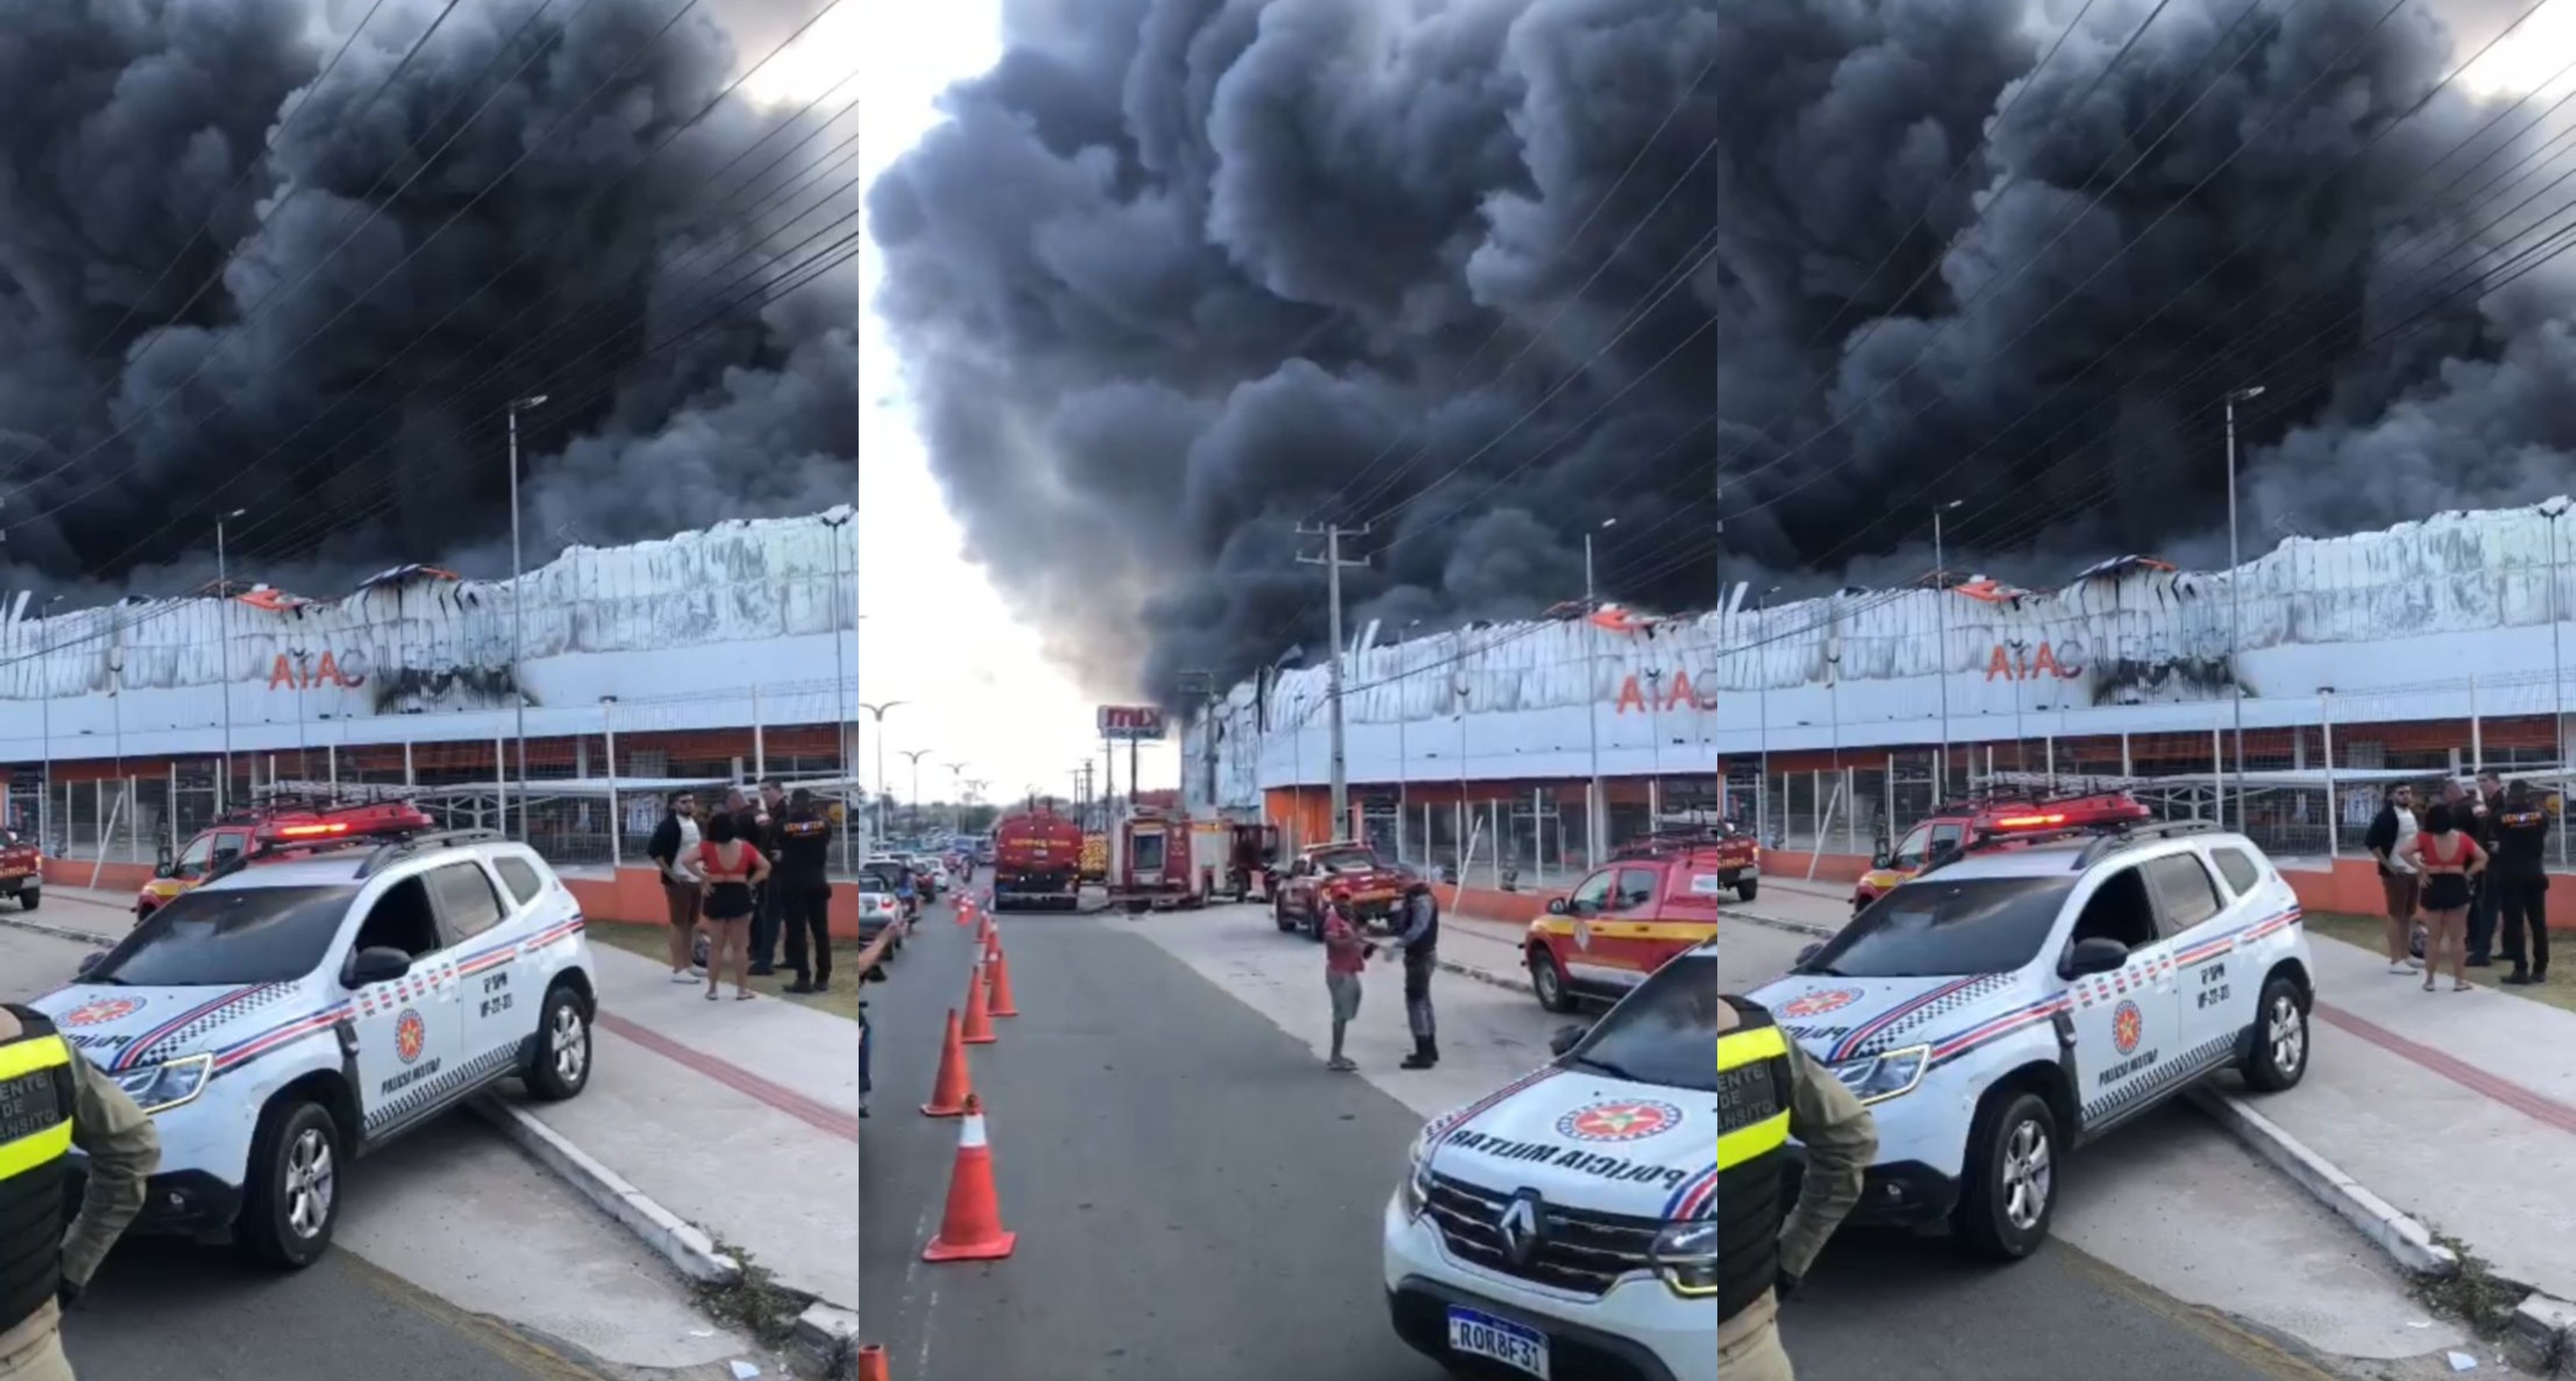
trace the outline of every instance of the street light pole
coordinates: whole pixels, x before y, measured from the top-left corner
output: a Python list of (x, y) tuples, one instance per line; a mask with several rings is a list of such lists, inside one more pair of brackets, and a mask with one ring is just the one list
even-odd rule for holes
[[(2247, 825), (2243, 795), (2244, 756), (2242, 710), (2241, 622), (2240, 617), (2242, 571), (2239, 551), (2238, 510), (2236, 475), (2236, 404), (2262, 396), (2266, 387), (2257, 385), (2234, 390), (2225, 396), (2226, 473), (2229, 546), (2230, 678), (2234, 752), (2229, 778), (2236, 804), (2238, 829), (2242, 831)], [(2223, 799), (2219, 816), (2223, 826), (2225, 815)]]
[(1938, 638), (1935, 662), (1941, 716), (1941, 745), (1936, 757), (1936, 781), (1933, 795), (1936, 806), (1943, 799), (1947, 788), (1947, 756), (1951, 743), (1951, 735), (1947, 681), (1948, 674), (1946, 613), (1949, 584), (1947, 577), (1944, 537), (1944, 515), (1962, 506), (1963, 500), (1953, 500), (1934, 508), (1933, 515), (1936, 555), (1935, 585)]
[(908, 816), (913, 833), (918, 836), (922, 806), (919, 778), (921, 759), (934, 750), (925, 749), (920, 750), (899, 750), (901, 755), (910, 760), (912, 770), (910, 810)]
[[(1767, 794), (1769, 785), (1768, 760), (1767, 677), (1764, 673), (1760, 654), (1755, 651), (1753, 671), (1757, 684), (1759, 778), (1756, 793), (1756, 840), (1768, 840)], [(1767, 609), (1769, 599), (1781, 591), (1776, 585), (1763, 591), (1756, 601), (1758, 627), (1752, 647), (1759, 648), (1767, 636)]]
[[(962, 762), (951, 762), (942, 764), (952, 773), (952, 790), (962, 798), (964, 783), (963, 772), (969, 764)], [(962, 799), (957, 799), (952, 799), (951, 835), (962, 833)]]
[[(841, 792), (847, 818), (842, 822), (841, 847), (843, 872), (856, 875), (851, 856), (851, 841), (857, 821), (857, 812), (846, 809), (849, 798), (846, 781), (856, 777), (854, 758), (855, 719), (850, 712), (846, 674), (839, 628), (839, 581), (840, 528), (850, 523), (855, 516), (855, 508), (851, 514), (820, 520), (832, 534), (832, 594), (828, 605), (835, 664), (835, 716), (840, 770), (846, 782)], [(853, 638), (855, 642), (858, 619), (853, 618)]]
[[(1399, 792), (1397, 840), (1399, 862), (1403, 858), (1409, 806), (1409, 751), (1407, 721), (1410, 716), (1405, 712), (1403, 696), (1397, 696), (1397, 719), (1399, 735)], [(1409, 643), (1423, 620), (1413, 619), (1405, 625), (1404, 640)], [(1429, 839), (1426, 831), (1424, 857), (1428, 859)]]
[(885, 791), (884, 744), (883, 724), (885, 715), (893, 709), (908, 702), (895, 700), (881, 703), (858, 702), (858, 707), (870, 714), (877, 731), (876, 760), (876, 785), (874, 811), (876, 822), (875, 834), (881, 843), (885, 833), (884, 802)]
[(524, 595), (519, 490), (519, 413), (544, 405), (549, 396), (541, 394), (515, 400), (507, 404), (509, 483), (508, 487), (511, 524), (512, 564), (511, 601), (512, 623), (512, 679), (515, 719), (516, 794), (519, 811), (519, 840), (526, 840), (527, 780), (523, 632)]
[(215, 527), (218, 562), (219, 635), (218, 686), (223, 708), (223, 766), (218, 778), (216, 796), (217, 815), (222, 815), (228, 794), (233, 760), (232, 705), (233, 678), (230, 667), (229, 612), (233, 599), (229, 588), (226, 531), (227, 523), (244, 515), (247, 509), (235, 509), (217, 519)]
[(1598, 601), (1594, 562), (1594, 534), (1617, 525), (1616, 517), (1604, 519), (1584, 536), (1585, 616), (1587, 674), (1584, 680), (1584, 695), (1590, 750), (1590, 776), (1586, 818), (1586, 866), (1598, 866), (1605, 850), (1607, 805), (1601, 770), (1598, 727), (1599, 673)]
[[(50, 653), (53, 649), (50, 642), (39, 651), (39, 685), (43, 740), (43, 793), (40, 797), (39, 824), (40, 850), (54, 853), (50, 828), (51, 775), (50, 726)], [(53, 608), (65, 598), (58, 593), (47, 600), (42, 616), (49, 624)]]

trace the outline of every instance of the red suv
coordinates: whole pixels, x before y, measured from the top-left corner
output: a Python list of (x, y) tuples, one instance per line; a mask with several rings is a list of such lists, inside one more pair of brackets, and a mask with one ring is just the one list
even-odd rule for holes
[(2151, 819), (2152, 812), (2128, 793), (2117, 791), (2051, 796), (2023, 793), (2002, 793), (1942, 806), (1913, 827), (1893, 849), (1881, 851), (1855, 885), (1852, 902), (1855, 914), (1920, 871), (1938, 854), (1960, 851), (2011, 838), (2127, 825)]

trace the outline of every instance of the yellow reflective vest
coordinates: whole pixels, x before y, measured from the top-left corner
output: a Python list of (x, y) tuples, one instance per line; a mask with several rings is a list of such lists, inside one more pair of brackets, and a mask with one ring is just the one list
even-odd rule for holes
[(76, 1091), (71, 1063), (76, 1057), (50, 1021), (30, 1009), (10, 1007), (23, 1029), (17, 1038), (0, 1045), (0, 1335), (26, 1321), (55, 1298), (59, 1284)]
[(1738, 997), (1723, 996), (1739, 1017), (1739, 1026), (1720, 1035), (1717, 1042), (1718, 1123), (1716, 1212), (1719, 1224), (1718, 1320), (1722, 1323), (1757, 1302), (1774, 1285), (1779, 1269), (1779, 1239), (1785, 1216), (1792, 1073), (1786, 1036), (1764, 1008)]

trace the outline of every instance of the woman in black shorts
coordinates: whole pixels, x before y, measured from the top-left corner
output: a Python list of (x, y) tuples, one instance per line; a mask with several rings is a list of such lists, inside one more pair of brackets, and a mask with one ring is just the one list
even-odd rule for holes
[(2472, 881), (2488, 860), (2484, 849), (2460, 827), (2463, 822), (2448, 803), (2436, 803), (2425, 814), (2421, 832), (2398, 850), (2400, 858), (2416, 866), (2424, 879), (2420, 905), (2427, 921), (2424, 990), (2432, 992), (2446, 946), (2454, 991), (2467, 991), (2471, 986), (2463, 975), (2464, 924), (2473, 896)]
[(736, 989), (735, 1000), (750, 1000), (755, 994), (747, 986), (748, 928), (755, 909), (754, 888), (768, 877), (769, 865), (759, 850), (740, 838), (739, 823), (732, 812), (719, 812), (710, 820), (692, 865), (704, 891), (702, 914), (711, 942), (707, 966), (709, 985), (705, 998), (716, 1001), (721, 969), (730, 962)]

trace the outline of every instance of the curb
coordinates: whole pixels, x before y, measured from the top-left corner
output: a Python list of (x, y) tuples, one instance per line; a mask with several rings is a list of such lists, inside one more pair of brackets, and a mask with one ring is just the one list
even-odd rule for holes
[(2421, 1222), (2403, 1213), (2237, 1097), (2204, 1084), (2190, 1091), (2191, 1100), (2250, 1149), (2294, 1180), (2314, 1198), (2349, 1222), (2405, 1272), (2416, 1277), (2447, 1278), (2458, 1274), (2461, 1262), (2454, 1252), (2436, 1242)]
[(830, 1365), (844, 1355), (854, 1356), (857, 1349), (858, 1317), (854, 1311), (842, 1309), (817, 1300), (807, 1306), (795, 1321), (795, 1339)]
[(2508, 1356), (2518, 1367), (2550, 1376), (2569, 1358), (2571, 1347), (2576, 1347), (2576, 1304), (2535, 1293), (2526, 1298), (2514, 1311), (2504, 1341)]
[(538, 1163), (575, 1188), (693, 1281), (727, 1287), (741, 1280), (740, 1263), (718, 1251), (706, 1233), (684, 1221), (526, 1111), (487, 1093), (471, 1101), (476, 1112), (492, 1123)]
[(1438, 958), (1435, 962), (1440, 970), (1452, 973), (1493, 986), (1516, 992), (1526, 991), (1525, 985), (1518, 981), (1498, 975), (1488, 970), (1449, 958)]
[(82, 944), (101, 949), (111, 948), (115, 942), (113, 938), (74, 928), (58, 926), (14, 917), (0, 917), (0, 927), (22, 930), (56, 939)]

